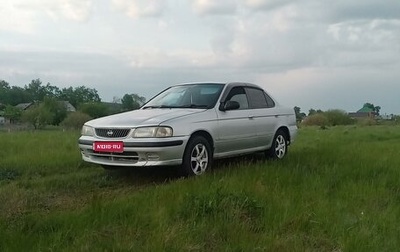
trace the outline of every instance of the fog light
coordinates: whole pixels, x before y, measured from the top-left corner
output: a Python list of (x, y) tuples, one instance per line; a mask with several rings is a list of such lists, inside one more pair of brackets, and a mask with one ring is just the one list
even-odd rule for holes
[(86, 153), (88, 152), (82, 149), (81, 150), (81, 154), (85, 155), (84, 156), (89, 158), (90, 157), (88, 153)]
[(157, 154), (153, 153), (147, 153), (146, 156), (147, 156), (147, 160), (150, 161), (157, 161), (159, 160), (159, 156)]

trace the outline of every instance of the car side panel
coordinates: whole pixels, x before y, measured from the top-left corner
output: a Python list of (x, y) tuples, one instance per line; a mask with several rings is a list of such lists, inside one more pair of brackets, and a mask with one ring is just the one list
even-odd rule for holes
[(260, 109), (255, 109), (251, 110), (251, 114), (250, 115), (253, 119), (255, 125), (255, 129), (257, 133), (256, 143), (258, 147), (262, 147), (266, 149), (270, 147), (276, 130), (278, 126), (279, 111), (275, 108), (264, 108)]
[(236, 152), (242, 150), (246, 153), (246, 149), (250, 149), (256, 147), (255, 140), (257, 137), (254, 121), (253, 119), (249, 117), (249, 110), (234, 110), (230, 111), (217, 111), (218, 121), (218, 134), (215, 143), (215, 152), (217, 157), (221, 153), (231, 152), (235, 151)]

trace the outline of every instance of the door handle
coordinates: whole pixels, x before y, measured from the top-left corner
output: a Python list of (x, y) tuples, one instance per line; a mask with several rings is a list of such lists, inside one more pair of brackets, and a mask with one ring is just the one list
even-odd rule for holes
[(254, 119), (254, 116), (251, 115), (247, 118), (251, 119)]

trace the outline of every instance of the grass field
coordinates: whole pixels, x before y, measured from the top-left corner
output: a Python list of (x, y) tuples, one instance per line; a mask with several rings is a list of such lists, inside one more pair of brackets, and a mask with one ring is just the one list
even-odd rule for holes
[(400, 126), (373, 126), (369, 127), (349, 126), (326, 129), (308, 128), (301, 129), (297, 140), (290, 149), (287, 158), (281, 161), (266, 161), (258, 155), (215, 162), (214, 170), (198, 178), (180, 179), (171, 168), (134, 169), (130, 171), (106, 172), (101, 167), (82, 163), (77, 145), (78, 132), (52, 130), (32, 132), (0, 132), (0, 251), (346, 251), (398, 251), (400, 247)]

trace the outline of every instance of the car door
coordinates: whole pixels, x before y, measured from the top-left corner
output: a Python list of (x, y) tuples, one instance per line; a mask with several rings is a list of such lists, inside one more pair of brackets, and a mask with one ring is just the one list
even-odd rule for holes
[(278, 125), (278, 116), (274, 101), (261, 89), (252, 87), (246, 87), (245, 90), (247, 94), (249, 101), (249, 105), (251, 109), (250, 117), (254, 123), (255, 130), (257, 135), (256, 142), (257, 147), (263, 147), (267, 146), (269, 147), (273, 140), (274, 135)]
[(255, 139), (257, 136), (255, 125), (252, 118), (250, 116), (249, 102), (243, 86), (239, 86), (237, 87), (233, 87), (229, 92), (224, 102), (231, 101), (236, 101), (240, 105), (238, 109), (225, 111), (217, 110), (219, 128), (215, 151), (217, 158), (220, 154), (221, 156), (242, 153), (255, 147)]

